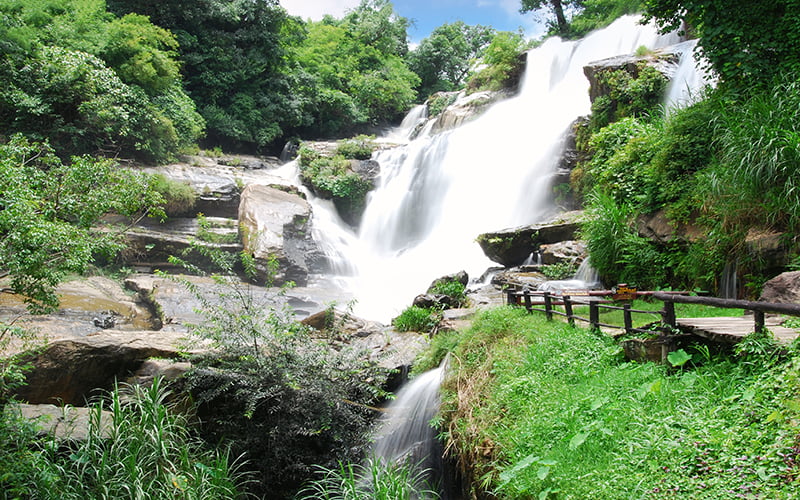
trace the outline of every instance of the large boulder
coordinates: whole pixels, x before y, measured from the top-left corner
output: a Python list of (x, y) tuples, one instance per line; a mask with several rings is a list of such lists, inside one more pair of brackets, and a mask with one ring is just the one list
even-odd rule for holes
[(121, 256), (125, 262), (141, 269), (154, 269), (169, 270), (176, 267), (168, 261), (171, 256), (179, 256), (185, 261), (201, 269), (214, 269), (211, 259), (201, 253), (188, 251), (196, 242), (222, 251), (237, 254), (243, 249), (238, 240), (238, 230), (236, 220), (224, 218), (209, 217), (205, 219), (210, 227), (202, 230), (210, 234), (201, 238), (201, 228), (198, 218), (171, 218), (164, 222), (148, 219), (124, 233), (128, 245)]
[[(239, 214), (240, 232), (245, 251), (255, 258), (259, 281), (278, 284), (292, 281), (301, 286), (307, 284), (309, 271), (319, 266), (321, 259), (319, 250), (311, 235), (311, 205), (299, 195), (269, 186), (252, 184), (242, 192)], [(277, 264), (274, 274), (272, 269), (273, 263)]]
[(782, 273), (766, 282), (763, 287), (759, 300), (767, 302), (800, 304), (800, 271), (791, 271)]
[(66, 404), (82, 406), (100, 390), (111, 390), (115, 380), (123, 380), (140, 368), (143, 362), (149, 358), (179, 358), (188, 350), (192, 352), (206, 351), (209, 347), (198, 339), (189, 342), (186, 336), (177, 332), (157, 331), (143, 331), (137, 332), (102, 330), (86, 336), (52, 341), (44, 347), (21, 355), (22, 362), (30, 364), (31, 368), (26, 374), (26, 383), (15, 392), (20, 400), (35, 404)]
[(611, 89), (601, 81), (600, 75), (621, 70), (626, 72), (633, 78), (638, 78), (643, 67), (647, 66), (655, 68), (669, 81), (678, 69), (682, 53), (686, 50), (686, 46), (680, 45), (669, 47), (644, 55), (621, 55), (593, 62), (584, 67), (584, 73), (590, 83), (589, 97), (592, 102), (599, 97), (610, 93)]
[(566, 212), (548, 222), (503, 230), (479, 235), (477, 241), (488, 258), (506, 267), (513, 267), (521, 264), (534, 252), (539, 250), (540, 245), (575, 240), (583, 212), (579, 211)]
[(202, 156), (185, 157), (184, 162), (161, 166), (143, 168), (146, 172), (160, 174), (174, 181), (182, 182), (191, 186), (197, 195), (193, 213), (185, 214), (187, 216), (193, 216), (197, 213), (202, 213), (207, 216), (233, 218), (237, 216), (241, 190), (247, 185), (253, 183), (267, 184), (272, 183), (290, 183), (269, 172), (280, 165), (278, 158), (260, 158), (244, 156), (213, 158)]

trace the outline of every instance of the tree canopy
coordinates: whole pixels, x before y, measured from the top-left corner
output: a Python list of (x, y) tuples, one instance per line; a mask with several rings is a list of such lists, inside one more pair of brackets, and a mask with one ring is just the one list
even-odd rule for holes
[(479, 25), (468, 25), (461, 21), (442, 25), (434, 29), (431, 34), (420, 42), (419, 46), (408, 54), (409, 66), (420, 78), (418, 90), (420, 97), (426, 97), (438, 91), (453, 91), (463, 86), (472, 67), (482, 55), (495, 34), (495, 30), (491, 27)]
[(645, 0), (647, 17), (657, 21), (664, 31), (682, 29), (696, 34), (704, 56), (709, 62), (711, 67), (719, 76), (723, 85), (739, 89), (768, 84), (779, 74), (788, 72), (800, 75), (800, 53), (797, 49), (800, 38), (800, 1), (794, 0)]
[(107, 12), (103, 0), (48, 0), (40, 2), (0, 0), (0, 43), (4, 48), (0, 70), (0, 124), (7, 133), (21, 132), (37, 140), (47, 139), (63, 155), (91, 153), (118, 154), (159, 161), (166, 160), (182, 148), (195, 142), (203, 130), (203, 121), (182, 89), (174, 37), (167, 31), (152, 24), (142, 16), (130, 15), (117, 19)]

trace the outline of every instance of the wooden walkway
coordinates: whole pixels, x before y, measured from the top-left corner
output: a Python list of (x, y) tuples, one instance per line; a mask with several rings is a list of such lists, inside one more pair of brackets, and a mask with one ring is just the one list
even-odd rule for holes
[[(753, 316), (746, 315), (737, 317), (677, 318), (677, 325), (682, 330), (708, 339), (717, 342), (734, 344), (738, 342), (745, 336), (755, 331)], [(788, 343), (800, 336), (800, 331), (780, 325), (783, 318), (775, 316), (766, 316), (764, 325), (779, 342)]]

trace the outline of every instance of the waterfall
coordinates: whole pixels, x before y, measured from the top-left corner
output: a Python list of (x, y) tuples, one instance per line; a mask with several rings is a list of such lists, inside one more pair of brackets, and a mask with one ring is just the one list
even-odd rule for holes
[(680, 61), (665, 93), (664, 102), (667, 112), (690, 104), (699, 97), (696, 92), (705, 86), (714, 84), (714, 78), (697, 64), (697, 39), (679, 43), (672, 49), (680, 55)]
[(566, 130), (575, 119), (590, 112), (589, 85), (582, 68), (590, 62), (613, 56), (632, 53), (642, 45), (654, 50), (675, 42), (674, 37), (659, 36), (653, 25), (641, 25), (637, 16), (624, 16), (607, 28), (592, 33), (579, 42), (551, 38), (527, 54), (527, 66), (518, 96), (494, 104), (479, 117), (453, 130), (432, 135), (426, 129), (414, 135), (424, 116), (417, 107), (402, 127), (390, 136), (405, 144), (378, 152), (373, 156), (381, 165), (380, 185), (370, 194), (358, 234), (348, 230), (339, 231), (332, 254), (344, 260), (338, 267), (349, 270), (339, 277), (356, 300), (353, 312), (358, 316), (387, 323), (409, 305), (412, 299), (438, 277), (463, 270), (475, 279), (493, 265), (474, 240), (481, 233), (542, 221), (554, 208), (550, 195), (551, 180), (561, 154)]
[(442, 450), (436, 437), (436, 430), (429, 424), (439, 410), (439, 388), (446, 370), (447, 359), (439, 367), (419, 375), (404, 386), (387, 408), (385, 416), (380, 423), (373, 449), (373, 457), (385, 463), (405, 463), (411, 466), (418, 466), (428, 470), (428, 479), (433, 482), (437, 480), (442, 468)]

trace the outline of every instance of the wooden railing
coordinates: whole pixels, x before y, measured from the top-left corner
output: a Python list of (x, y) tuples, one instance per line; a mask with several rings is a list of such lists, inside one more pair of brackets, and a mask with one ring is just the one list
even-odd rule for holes
[[(556, 315), (565, 317), (572, 326), (577, 321), (587, 322), (592, 330), (604, 327), (623, 330), (627, 333), (646, 332), (652, 333), (652, 330), (633, 327), (633, 314), (650, 314), (659, 316), (661, 323), (660, 330), (671, 331), (678, 327), (678, 323), (675, 312), (675, 303), (694, 304), (720, 308), (742, 309), (754, 312), (754, 325), (755, 331), (763, 330), (765, 323), (765, 312), (795, 316), (800, 316), (800, 304), (773, 303), (726, 299), (704, 296), (690, 296), (689, 292), (639, 291), (620, 284), (615, 290), (566, 290), (558, 292), (510, 289), (506, 290), (508, 304), (523, 305), (529, 312), (538, 311), (545, 313), (549, 321)], [(629, 301), (638, 297), (650, 297), (664, 303), (663, 309), (654, 311), (633, 309)], [(619, 326), (600, 322), (600, 312), (600, 310), (621, 310), (623, 314), (623, 324)], [(575, 306), (589, 306), (589, 318), (579, 316), (574, 313)], [(562, 305), (563, 311), (555, 308)]]

